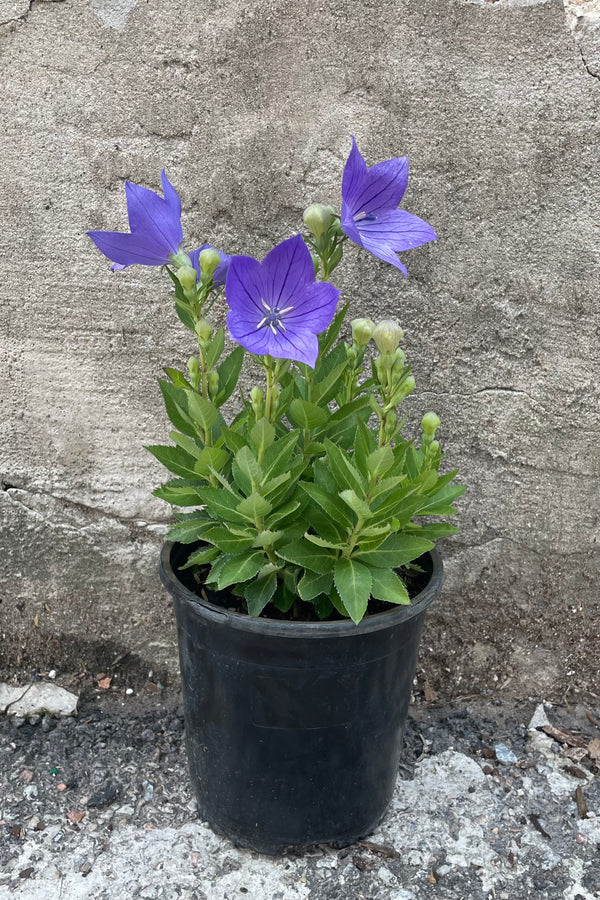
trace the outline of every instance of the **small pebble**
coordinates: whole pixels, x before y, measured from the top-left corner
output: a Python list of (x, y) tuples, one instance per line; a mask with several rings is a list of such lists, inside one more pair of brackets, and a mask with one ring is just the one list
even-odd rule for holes
[(37, 785), (33, 784), (28, 784), (23, 790), (23, 794), (25, 798), (31, 800), (38, 796), (38, 789)]
[(128, 688), (125, 690), (125, 694), (128, 695), (132, 695), (134, 692), (132, 688)]
[(56, 678), (57, 674), (56, 670), (53, 669), (48, 672), (48, 678), (49, 678), (53, 680)]
[(503, 764), (512, 764), (517, 763), (518, 759), (514, 752), (508, 748), (505, 744), (497, 744), (494, 748), (495, 754), (497, 761)]

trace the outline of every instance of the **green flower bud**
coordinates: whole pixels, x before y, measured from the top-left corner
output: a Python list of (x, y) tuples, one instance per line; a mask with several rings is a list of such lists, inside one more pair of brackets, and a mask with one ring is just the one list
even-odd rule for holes
[(221, 258), (217, 250), (211, 247), (208, 247), (200, 252), (199, 257), (199, 263), (202, 276), (207, 280), (212, 277), (216, 269), (221, 262)]
[(303, 218), (304, 222), (316, 239), (318, 239), (326, 233), (333, 217), (332, 209), (320, 203), (315, 203), (310, 206), (304, 211)]
[(437, 415), (433, 412), (429, 412), (422, 418), (421, 425), (423, 432), (423, 434), (433, 439), (437, 429), (441, 423), (441, 421)]
[(355, 346), (350, 346), (346, 345), (346, 355), (348, 360), (352, 362), (356, 361), (358, 355), (357, 350)]
[(195, 290), (197, 281), (197, 272), (192, 266), (183, 266), (178, 268), (176, 274), (179, 281), (182, 287), (186, 292)]
[(404, 335), (402, 328), (392, 320), (385, 320), (376, 326), (373, 332), (372, 337), (381, 354), (393, 354), (397, 348)]
[(250, 398), (252, 407), (258, 418), (262, 413), (264, 397), (264, 392), (260, 387), (256, 386), (251, 389), (250, 394)]
[(187, 368), (190, 375), (193, 379), (198, 377), (200, 370), (199, 361), (194, 355), (188, 359), (187, 364)]
[(396, 411), (392, 409), (386, 413), (385, 428), (384, 427), (385, 437), (390, 440), (392, 436), (397, 424), (397, 416)]
[(209, 396), (213, 401), (218, 391), (219, 383), (219, 373), (214, 369), (208, 373), (208, 390)]
[(395, 361), (402, 363), (403, 368), (406, 361), (406, 356), (404, 352), (398, 347), (395, 352), (394, 357)]
[(432, 456), (436, 456), (440, 455), (441, 450), (440, 449), (440, 445), (438, 441), (437, 440), (433, 440), (430, 445), (430, 451), (432, 455)]
[(351, 321), (352, 335), (354, 343), (360, 347), (365, 347), (368, 343), (372, 335), (375, 328), (375, 325), (371, 319), (367, 318), (358, 318)]
[(375, 358), (375, 367), (378, 381), (380, 385), (387, 385), (387, 375), (388, 367), (386, 364), (386, 357), (380, 356)]
[(169, 257), (173, 264), (176, 269), (180, 268), (185, 267), (193, 268), (190, 257), (180, 248), (176, 254), (170, 254)]
[(280, 390), (278, 386), (274, 385), (271, 389), (271, 395), (273, 408), (275, 408), (275, 406), (279, 398), (280, 394)]
[(196, 322), (195, 329), (197, 335), (200, 340), (205, 342), (210, 340), (212, 335), (213, 329), (210, 323), (206, 319), (202, 318)]

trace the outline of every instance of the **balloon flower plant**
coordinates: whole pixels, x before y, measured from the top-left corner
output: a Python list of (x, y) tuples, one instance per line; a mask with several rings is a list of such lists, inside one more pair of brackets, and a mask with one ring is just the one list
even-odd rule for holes
[[(304, 211), (304, 231), (280, 242), (260, 261), (249, 255), (227, 254), (207, 243), (190, 252), (184, 248), (179, 195), (162, 170), (162, 194), (125, 182), (130, 232), (89, 231), (88, 235), (117, 271), (136, 264), (161, 267), (173, 282), (176, 313), (198, 343), (184, 369), (166, 368), (168, 379), (158, 381), (173, 429), (172, 445), (147, 448), (174, 476), (153, 493), (178, 509), (167, 540), (191, 545), (183, 568), (192, 570), (200, 590), (248, 615), (309, 622), (350, 617), (357, 624), (366, 615), (410, 602), (410, 586), (420, 568), (417, 560), (434, 546), (434, 541), (457, 530), (446, 522), (429, 520), (453, 514), (452, 502), (464, 489), (451, 483), (457, 471), (439, 475), (441, 449), (435, 433), (441, 421), (433, 411), (422, 416), (420, 441), (403, 438), (402, 402), (416, 387), (401, 344), (404, 332), (396, 321), (352, 318), (350, 342), (340, 338), (348, 308), (331, 279), (350, 242), (407, 274), (398, 254), (436, 239), (432, 226), (399, 206), (408, 183), (408, 158), (395, 158), (367, 167), (354, 139), (341, 184), (341, 212), (317, 202)], [(211, 308), (224, 296), (228, 307), (227, 326), (234, 348), (210, 321)], [(263, 369), (259, 384), (237, 386), (246, 355)], [(226, 419), (222, 409), (236, 390), (242, 405)]]

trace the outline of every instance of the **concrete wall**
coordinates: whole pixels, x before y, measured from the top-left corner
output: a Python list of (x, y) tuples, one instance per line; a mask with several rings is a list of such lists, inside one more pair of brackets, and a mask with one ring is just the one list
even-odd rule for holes
[(409, 407), (416, 419), (430, 407), (441, 415), (449, 465), (459, 465), (470, 491), (461, 502), (461, 534), (445, 544), (449, 582), (443, 602), (431, 616), (422, 654), (424, 677), (441, 692), (460, 694), (500, 687), (561, 697), (569, 690), (593, 689), (600, 655), (597, 540), (598, 458), (596, 307), (598, 286), (597, 140), (600, 58), (599, 4), (496, 0), (293, 0), (197, 0), (0, 0), (0, 105), (1, 470), (3, 663), (35, 666), (105, 665), (127, 649), (144, 664), (176, 670), (173, 617), (156, 575), (156, 557), (169, 509), (149, 495), (164, 473), (141, 445), (167, 440), (168, 428), (155, 382), (163, 366), (182, 364), (193, 349), (170, 304), (167, 284), (157, 271), (138, 267), (115, 275), (83, 234), (87, 228), (126, 228), (125, 178), (157, 189), (163, 164), (182, 197), (189, 248), (208, 238), (227, 251), (261, 254), (297, 229), (303, 207), (314, 200), (338, 204), (341, 173), (353, 132), (369, 163), (408, 153), (412, 174), (404, 205), (433, 223), (440, 240), (405, 256), (409, 279), (369, 255), (349, 252), (338, 281), (358, 313), (399, 317), (406, 329), (405, 345), (419, 384)]

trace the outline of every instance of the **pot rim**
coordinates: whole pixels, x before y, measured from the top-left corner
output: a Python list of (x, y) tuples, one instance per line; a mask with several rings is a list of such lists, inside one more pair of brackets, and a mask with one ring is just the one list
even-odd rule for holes
[(351, 620), (327, 622), (303, 622), (285, 621), (263, 617), (253, 617), (225, 609), (204, 599), (187, 588), (179, 579), (171, 564), (171, 557), (174, 547), (183, 546), (177, 542), (165, 542), (160, 554), (159, 571), (161, 582), (173, 597), (181, 601), (192, 603), (197, 613), (213, 621), (242, 631), (289, 638), (351, 636), (373, 632), (393, 627), (425, 612), (441, 590), (443, 578), (443, 565), (441, 556), (436, 546), (423, 555), (431, 558), (432, 570), (427, 586), (407, 605), (402, 605), (387, 611), (367, 616), (357, 625)]

